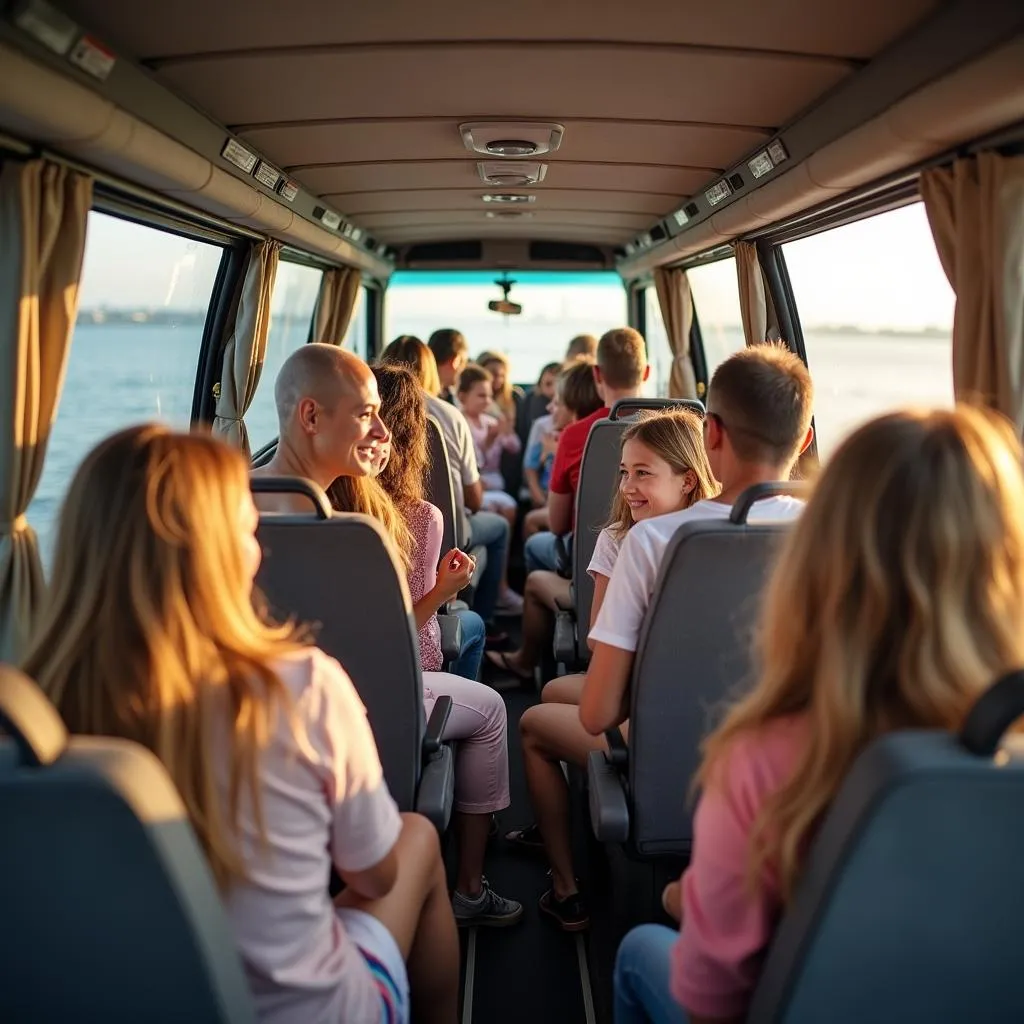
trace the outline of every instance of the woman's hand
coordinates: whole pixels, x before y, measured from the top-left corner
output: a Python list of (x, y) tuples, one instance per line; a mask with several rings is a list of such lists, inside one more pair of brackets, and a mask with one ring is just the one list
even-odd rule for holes
[(483, 447), (488, 450), (501, 434), (501, 421), (488, 424)]
[(677, 923), (681, 923), (682, 918), (681, 897), (681, 884), (679, 880), (668, 884), (665, 888), (662, 895), (662, 906), (666, 913)]
[(448, 552), (441, 560), (438, 570), (436, 588), (443, 597), (444, 601), (452, 600), (470, 583), (475, 567), (475, 559), (456, 548)]

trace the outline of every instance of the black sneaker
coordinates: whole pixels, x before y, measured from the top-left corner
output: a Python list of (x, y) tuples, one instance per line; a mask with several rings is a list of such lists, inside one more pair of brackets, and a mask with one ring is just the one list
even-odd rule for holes
[(452, 896), (452, 907), (456, 922), (459, 927), (483, 926), (488, 927), (506, 927), (517, 923), (523, 917), (523, 907), (519, 902), (501, 897), (491, 889), (485, 877), (482, 890), (479, 896), (473, 899), (456, 890)]
[(574, 893), (560, 900), (556, 898), (552, 888), (544, 893), (539, 902), (539, 909), (555, 921), (562, 930), (568, 932), (577, 932), (585, 930), (589, 927), (590, 923), (589, 913), (584, 900), (579, 892)]

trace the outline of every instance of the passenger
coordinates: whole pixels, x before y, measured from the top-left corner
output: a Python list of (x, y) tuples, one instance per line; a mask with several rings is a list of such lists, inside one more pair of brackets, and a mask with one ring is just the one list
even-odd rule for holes
[(521, 441), (514, 431), (514, 421), (505, 417), (497, 419), (486, 411), (492, 405), (492, 385), (489, 371), (471, 362), (461, 372), (457, 387), (457, 396), (460, 407), (467, 420), (474, 442), (484, 488), (483, 508), (501, 514), (509, 521), (510, 529), (514, 528), (519, 507), (516, 499), (506, 492), (500, 465), (502, 453), (507, 452), (515, 454), (521, 450)]
[(563, 430), (553, 466), (548, 497), (550, 533), (535, 534), (525, 545), (525, 560), (527, 571), (539, 569), (558, 570), (557, 538), (571, 532), (573, 526), (574, 502), (586, 440), (594, 423), (607, 416), (611, 405), (622, 399), (639, 397), (643, 383), (649, 375), (644, 338), (632, 328), (618, 328), (608, 332), (601, 338), (597, 348), (597, 363), (593, 370), (597, 389), (604, 404), (590, 415)]
[(666, 891), (662, 901), (683, 932), (650, 923), (628, 933), (619, 950), (615, 970), (615, 1023), (740, 1020), (746, 1015), (773, 930), (791, 903), (817, 830), (855, 760), (875, 738), (900, 728), (959, 730), (968, 709), (991, 682), (1024, 662), (1024, 487), (1021, 444), (1008, 420), (961, 404), (955, 411), (891, 413), (854, 432), (831, 457), (803, 514), (775, 564), (758, 629), (760, 678), (754, 690), (736, 703), (705, 742), (690, 867)]
[(515, 431), (519, 415), (519, 410), (524, 398), (522, 390), (513, 385), (510, 375), (509, 359), (502, 353), (494, 351), (485, 351), (476, 359), (477, 364), (490, 373), (493, 398), (492, 407), (487, 411), (499, 420), (503, 417), (507, 420), (512, 431)]
[(581, 356), (593, 361), (597, 359), (598, 340), (595, 336), (588, 334), (582, 334), (573, 338), (568, 345), (565, 357), (566, 362)]
[[(74, 733), (119, 737), (141, 743), (160, 759), (175, 784), (219, 886), (261, 1021), (278, 1024), (315, 1020), (385, 1022), (410, 1020), (408, 981), (417, 1018), (453, 1024), (457, 1015), (459, 951), (436, 830), (422, 816), (399, 813), (387, 789), (364, 709), (345, 671), (290, 626), (272, 628), (254, 610), (251, 590), (261, 555), (244, 457), (210, 436), (178, 434), (154, 425), (130, 428), (106, 439), (87, 456), (73, 479), (63, 508), (52, 578), (25, 663)], [(332, 906), (326, 882), (333, 864), (347, 886)]]
[[(527, 710), (519, 720), (528, 789), (538, 824), (506, 833), (506, 839), (522, 847), (546, 850), (552, 868), (552, 888), (541, 899), (540, 908), (566, 930), (576, 932), (589, 924), (588, 910), (578, 891), (572, 864), (568, 812), (569, 794), (559, 761), (585, 766), (589, 751), (607, 749), (604, 737), (593, 738), (581, 726), (577, 706), (583, 677), (571, 676), (555, 680), (545, 688), (546, 702)], [(611, 520), (600, 535), (588, 570), (595, 579), (594, 618), (600, 613), (605, 589), (624, 540), (640, 523), (688, 508), (718, 492), (702, 442), (701, 418), (687, 409), (646, 414), (623, 433), (620, 477)]]
[(435, 358), (440, 385), (439, 398), (454, 406), (456, 398), (456, 386), (461, 371), (469, 362), (469, 349), (465, 337), (458, 331), (451, 328), (444, 328), (433, 331), (428, 341), (428, 345)]
[[(264, 475), (303, 475), (326, 487), (333, 506), (340, 511), (376, 516), (390, 535), (408, 572), (413, 568), (417, 547), (403, 517), (372, 476), (373, 462), (381, 442), (390, 438), (380, 416), (380, 401), (375, 377), (363, 360), (334, 346), (309, 344), (299, 347), (284, 363), (274, 392), (283, 402), (278, 408), (281, 444)], [(451, 696), (455, 705), (442, 738), (460, 741), (456, 763), (456, 825), (459, 836), (460, 861), (453, 905), (458, 923), (505, 925), (520, 919), (522, 906), (491, 891), (481, 873), (492, 813), (509, 805), (506, 710), (500, 695), (487, 686), (446, 673), (423, 673), (427, 715), (439, 695)], [(352, 409), (366, 420), (360, 431), (353, 431), (344, 410)], [(462, 564), (450, 571), (453, 578), (472, 569)], [(360, 395), (362, 404), (346, 405), (348, 395)], [(364, 438), (375, 437), (371, 451)], [(451, 552), (461, 563), (462, 552)], [(365, 449), (365, 461), (356, 456)]]
[[(381, 458), (375, 469), (378, 481), (404, 518), (414, 540), (413, 558), (408, 580), (418, 630), (421, 664), (425, 670), (440, 671), (443, 665), (440, 628), (437, 617), (439, 608), (456, 597), (467, 584), (474, 570), (472, 558), (457, 549), (440, 558), (444, 524), (440, 510), (423, 499), (423, 481), (427, 463), (426, 408), (423, 392), (411, 371), (398, 364), (373, 367), (381, 399), (381, 416), (392, 437), (381, 449)], [(471, 610), (465, 609), (456, 613), (461, 621), (462, 645), (460, 656), (451, 666), (452, 673), (474, 681), (478, 679), (484, 650), (485, 628), (481, 617)]]
[[(727, 519), (734, 501), (752, 485), (788, 479), (799, 455), (811, 444), (813, 387), (806, 365), (782, 344), (765, 343), (742, 350), (721, 363), (711, 379), (704, 422), (704, 443), (712, 471), (722, 488), (720, 494), (682, 511), (652, 519), (632, 529), (622, 545), (599, 615), (589, 634), (593, 652), (579, 708), (581, 724), (596, 737), (623, 721), (630, 675), (641, 630), (664, 554), (676, 530), (685, 523), (705, 519)], [(757, 503), (757, 518), (793, 519), (803, 510), (803, 502), (788, 496), (774, 496)]]

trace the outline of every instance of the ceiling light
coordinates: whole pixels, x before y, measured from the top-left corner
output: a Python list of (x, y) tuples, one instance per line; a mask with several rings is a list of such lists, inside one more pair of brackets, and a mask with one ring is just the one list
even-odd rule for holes
[(538, 144), (527, 140), (497, 140), (486, 143), (484, 148), (491, 155), (509, 158), (519, 158), (535, 154), (538, 149)]
[(534, 202), (536, 197), (532, 194), (510, 193), (489, 193), (483, 195), (482, 199), (485, 203), (506, 204), (524, 204)]
[(484, 184), (508, 188), (522, 187), (538, 183), (546, 177), (547, 165), (539, 162), (527, 161), (484, 161), (477, 164), (478, 173)]
[(530, 175), (526, 174), (514, 173), (496, 174), (492, 174), (488, 175), (488, 183), (504, 187), (516, 187), (531, 184), (532, 180)]
[(533, 212), (529, 211), (514, 209), (506, 210), (491, 210), (485, 211), (485, 217), (492, 219), (525, 219), (533, 217)]
[(499, 121), (461, 122), (459, 129), (465, 147), (472, 152), (505, 158), (536, 156), (558, 150), (565, 130), (563, 125), (552, 122)]

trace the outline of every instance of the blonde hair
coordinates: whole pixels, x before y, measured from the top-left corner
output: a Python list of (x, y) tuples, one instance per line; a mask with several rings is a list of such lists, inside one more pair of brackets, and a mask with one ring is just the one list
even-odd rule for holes
[(512, 381), (510, 375), (510, 364), (508, 358), (502, 353), (494, 351), (484, 351), (475, 362), (492, 374), (492, 386), (494, 377), (491, 366), (496, 364), (504, 368), (504, 381), (500, 391), (495, 390), (493, 397), (494, 403), (505, 416), (514, 420), (516, 416), (516, 409)]
[[(332, 482), (326, 493), (333, 509), (340, 512), (357, 513), (372, 517), (379, 521), (395, 545), (403, 569), (407, 574), (412, 566), (415, 541), (402, 515), (388, 494), (375, 478), (342, 476)], [(394, 452), (392, 458), (402, 457), (400, 452)]]
[(642, 383), (647, 365), (646, 348), (643, 336), (633, 328), (623, 327), (610, 330), (601, 337), (597, 345), (596, 361), (604, 382), (612, 389), (621, 390), (636, 388)]
[(380, 364), (400, 364), (408, 367), (413, 372), (422, 388), (431, 396), (439, 396), (441, 389), (436, 360), (432, 351), (422, 340), (414, 336), (403, 335), (391, 342), (382, 352), (379, 360)]
[(752, 886), (769, 870), (778, 875), (784, 900), (790, 901), (810, 839), (859, 753), (877, 736), (903, 727), (957, 729), (976, 698), (1000, 675), (1024, 662), (1024, 545), (1022, 451), (1011, 425), (1000, 416), (960, 405), (955, 411), (899, 412), (878, 418), (853, 433), (829, 460), (801, 517), (778, 556), (763, 606), (758, 639), (760, 678), (755, 689), (731, 708), (720, 727), (706, 740), (698, 784), (719, 786), (733, 744), (776, 720), (799, 713), (808, 716), (807, 741), (789, 781), (767, 800), (754, 823), (749, 865)]
[[(240, 536), (239, 513), (248, 492), (248, 466), (241, 453), (206, 435), (173, 433), (162, 426), (144, 424), (112, 435), (91, 451), (74, 476), (62, 510), (51, 584), (41, 607), (24, 667), (50, 698), (73, 733), (122, 737), (143, 744), (159, 758), (177, 787), (218, 882), (223, 887), (245, 874), (238, 844), (238, 811), (242, 788), (247, 788), (260, 836), (265, 837), (258, 777), (258, 756), (270, 740), (277, 711), (284, 709), (297, 730), (287, 690), (270, 666), (279, 656), (302, 648), (304, 639), (293, 626), (270, 627), (253, 608), (250, 576)], [(229, 785), (226, 810), (219, 799), (211, 754), (222, 721), (226, 730)]]
[[(640, 413), (637, 420), (624, 431), (621, 442), (622, 449), (628, 441), (634, 440), (644, 445), (668, 464), (674, 474), (680, 475), (692, 471), (697, 481), (694, 489), (687, 495), (681, 508), (688, 508), (697, 502), (716, 496), (721, 490), (711, 471), (703, 441), (701, 417), (690, 409), (680, 408), (661, 411), (646, 411)], [(610, 520), (606, 525), (618, 539), (622, 538), (634, 524), (630, 508), (618, 485), (615, 492)]]

